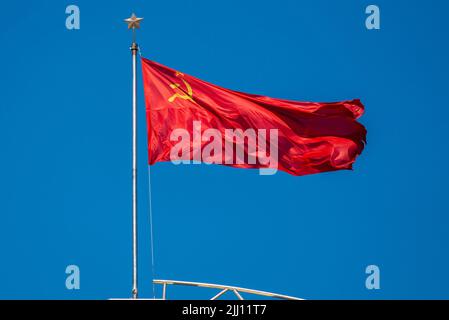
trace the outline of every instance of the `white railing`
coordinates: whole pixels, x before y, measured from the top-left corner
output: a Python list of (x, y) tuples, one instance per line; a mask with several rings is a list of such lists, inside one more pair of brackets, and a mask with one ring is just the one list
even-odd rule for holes
[(167, 292), (167, 288), (169, 285), (188, 286), (192, 286), (206, 288), (211, 288), (221, 290), (214, 296), (209, 300), (215, 300), (227, 292), (232, 292), (240, 300), (245, 300), (240, 293), (245, 293), (262, 296), (281, 299), (288, 300), (303, 300), (303, 299), (295, 297), (263, 291), (256, 290), (238, 287), (206, 283), (184, 281), (170, 280), (159, 280), (155, 279), (153, 282), (155, 284), (162, 285), (162, 300), (166, 300)]

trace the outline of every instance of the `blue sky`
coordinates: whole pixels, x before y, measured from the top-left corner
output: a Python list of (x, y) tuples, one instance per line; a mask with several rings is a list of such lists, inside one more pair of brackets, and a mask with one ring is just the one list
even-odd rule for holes
[[(301, 101), (331, 101), (361, 98), (367, 109), (361, 121), (368, 129), (368, 145), (352, 170), (296, 178), (284, 173), (262, 177), (255, 171), (216, 166), (177, 166), (167, 163), (151, 166), (154, 231), (155, 277), (229, 284), (314, 299), (449, 298), (449, 222), (448, 183), (449, 51), (446, 1), (373, 1), (381, 8), (381, 31), (368, 31), (365, 27), (367, 1), (172, 1), (123, 1), (119, 4), (108, 1), (39, 1), (2, 3), (0, 39), (2, 46), (0, 53), (0, 145), (0, 298), (56, 299), (104, 299), (112, 297), (129, 297), (131, 288), (131, 82), (129, 45), (132, 37), (122, 20), (134, 11), (145, 18), (138, 36), (143, 56), (208, 81), (236, 90)], [(139, 84), (139, 188), (140, 292), (143, 297), (153, 296), (150, 249), (145, 114), (142, 88)], [(70, 291), (65, 288), (65, 268), (74, 263), (81, 269), (81, 290)], [(381, 290), (370, 291), (365, 288), (365, 266), (377, 264), (381, 272)], [(81, 30), (65, 29), (65, 7), (70, 4), (77, 4), (81, 11)], [(203, 298), (202, 292), (177, 290), (177, 297)]]

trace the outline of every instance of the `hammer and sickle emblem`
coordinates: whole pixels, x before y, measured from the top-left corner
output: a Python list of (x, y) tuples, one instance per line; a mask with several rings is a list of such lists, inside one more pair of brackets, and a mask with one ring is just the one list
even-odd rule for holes
[(187, 92), (184, 91), (179, 83), (173, 83), (169, 86), (173, 89), (179, 89), (180, 92), (177, 92), (171, 96), (168, 100), (171, 104), (176, 98), (179, 98), (185, 100), (191, 100), (193, 103), (193, 91), (191, 87), (188, 82), (184, 79), (182, 78), (183, 74), (179, 72), (176, 72), (176, 76), (179, 77), (184, 84), (187, 90)]

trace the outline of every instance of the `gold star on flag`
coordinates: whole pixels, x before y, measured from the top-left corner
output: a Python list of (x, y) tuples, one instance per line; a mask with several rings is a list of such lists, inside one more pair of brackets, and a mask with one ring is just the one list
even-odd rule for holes
[(133, 13), (130, 18), (128, 18), (124, 20), (128, 25), (128, 29), (131, 29), (140, 28), (140, 23), (143, 18), (139, 18)]

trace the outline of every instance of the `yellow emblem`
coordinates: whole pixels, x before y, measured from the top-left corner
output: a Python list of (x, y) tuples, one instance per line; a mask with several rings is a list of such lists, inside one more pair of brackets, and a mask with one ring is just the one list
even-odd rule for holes
[(176, 72), (176, 77), (180, 78), (181, 80), (184, 84), (187, 90), (187, 92), (181, 88), (181, 84), (178, 83), (174, 83), (170, 84), (170, 87), (175, 90), (178, 89), (179, 91), (172, 95), (168, 100), (171, 104), (176, 98), (179, 98), (185, 100), (191, 100), (193, 103), (193, 91), (191, 87), (187, 81), (183, 78), (184, 74), (180, 72)]

